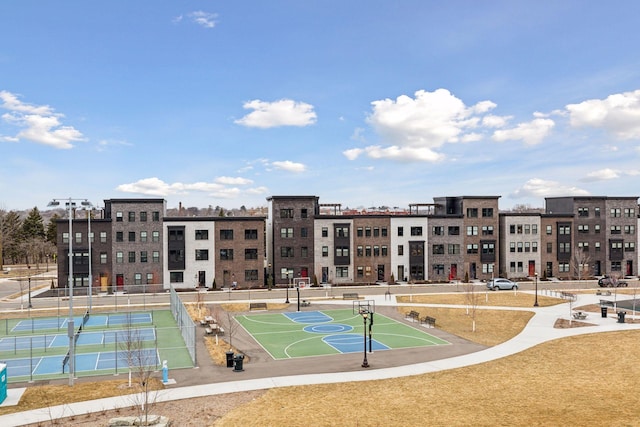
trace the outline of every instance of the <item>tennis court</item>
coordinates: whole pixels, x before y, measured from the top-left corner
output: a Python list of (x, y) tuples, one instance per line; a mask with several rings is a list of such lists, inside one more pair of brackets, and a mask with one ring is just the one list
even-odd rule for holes
[[(364, 325), (362, 317), (349, 309), (279, 313), (270, 313), (238, 316), (235, 318), (250, 335), (276, 360), (292, 358), (362, 352), (364, 341)], [(443, 345), (450, 345), (450, 343), (421, 330), (392, 319), (375, 312), (371, 339), (371, 349), (375, 351)], [(369, 329), (367, 324), (367, 349), (369, 346)]]
[(94, 313), (73, 317), (73, 333), (74, 353), (70, 351), (69, 319), (62, 317), (49, 317), (21, 319), (3, 319), (0, 324), (0, 361), (7, 363), (7, 374), (9, 382), (42, 379), (62, 378), (69, 373), (69, 360), (72, 356), (75, 376), (114, 374), (128, 371), (131, 360), (131, 350), (126, 350), (133, 345), (136, 352), (136, 359), (146, 365), (158, 368), (166, 359), (170, 369), (194, 367), (195, 361), (192, 356), (193, 349), (188, 348), (183, 337), (183, 329), (195, 330), (195, 324), (183, 321), (177, 322), (169, 309), (145, 312)]

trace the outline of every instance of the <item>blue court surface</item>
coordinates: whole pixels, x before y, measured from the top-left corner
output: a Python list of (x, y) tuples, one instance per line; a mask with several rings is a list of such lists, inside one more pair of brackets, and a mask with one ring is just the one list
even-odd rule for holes
[[(366, 348), (375, 351), (451, 344), (446, 341), (432, 335), (424, 330), (404, 324), (378, 313), (373, 313), (369, 319), (365, 330), (362, 316), (353, 313), (353, 309), (273, 313), (238, 316), (235, 318), (254, 339), (275, 359), (281, 359), (362, 352), (366, 343)], [(371, 318), (373, 318), (373, 324), (369, 329)]]
[[(84, 328), (95, 327), (112, 327), (133, 324), (145, 324), (152, 323), (152, 317), (151, 313), (118, 313), (114, 314), (94, 314), (90, 315), (84, 324)], [(26, 332), (66, 329), (68, 324), (68, 318), (60, 317), (52, 318), (36, 318), (21, 320), (11, 329), (11, 333)], [(83, 321), (83, 316), (77, 316), (73, 318), (74, 320), (74, 328), (79, 327)]]
[[(64, 355), (57, 355), (30, 359), (28, 358), (6, 360), (8, 377), (25, 377), (43, 375), (55, 375), (63, 373), (63, 365)], [(75, 361), (76, 373), (90, 371), (111, 371), (119, 369), (129, 369), (128, 354), (126, 351), (103, 352), (79, 354), (75, 355)], [(160, 359), (156, 349), (145, 349), (135, 353), (135, 359), (142, 361), (145, 366), (152, 366), (156, 367), (160, 365)], [(68, 365), (64, 365), (64, 371), (68, 372)]]

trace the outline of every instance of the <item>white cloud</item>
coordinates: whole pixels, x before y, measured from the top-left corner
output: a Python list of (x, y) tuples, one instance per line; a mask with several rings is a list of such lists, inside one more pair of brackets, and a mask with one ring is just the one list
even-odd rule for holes
[(216, 181), (214, 182), (227, 185), (247, 185), (253, 183), (253, 181), (249, 179), (238, 177), (219, 177), (214, 180)]
[(164, 197), (177, 194), (188, 194), (192, 192), (199, 192), (206, 193), (210, 196), (220, 198), (235, 198), (243, 193), (256, 194), (256, 191), (261, 191), (259, 186), (258, 190), (254, 189), (244, 190), (235, 185), (241, 185), (252, 184), (251, 180), (240, 178), (219, 177), (213, 182), (205, 182), (183, 183), (178, 182), (169, 184), (156, 177), (142, 179), (137, 182), (119, 185), (116, 190), (122, 192)]
[(551, 131), (555, 124), (554, 120), (542, 118), (537, 118), (532, 121), (518, 124), (515, 128), (495, 131), (492, 138), (496, 141), (502, 142), (508, 140), (520, 140), (529, 145), (535, 145), (540, 143)]
[(488, 129), (503, 126), (511, 117), (502, 117), (489, 114), (497, 106), (494, 102), (486, 100), (467, 107), (464, 102), (445, 89), (438, 89), (433, 92), (422, 90), (416, 91), (413, 98), (406, 95), (399, 96), (395, 99), (373, 100), (371, 113), (366, 120), (381, 137), (386, 146), (371, 146), (364, 149), (350, 149), (342, 152), (348, 159), (353, 160), (363, 154), (376, 159), (385, 158), (400, 161), (438, 162), (445, 157), (437, 150), (447, 143), (467, 143), (479, 141), (485, 138), (484, 132)]
[(63, 126), (59, 119), (65, 116), (54, 112), (50, 106), (38, 106), (22, 103), (17, 96), (6, 91), (0, 91), (1, 107), (11, 112), (3, 114), (2, 118), (5, 122), (24, 129), (14, 136), (3, 136), (0, 140), (11, 142), (16, 142), (17, 140), (24, 139), (61, 149), (68, 149), (73, 147), (72, 142), (86, 140), (81, 132), (70, 126)]
[(589, 127), (602, 128), (613, 135), (617, 138), (623, 140), (640, 138), (640, 90), (610, 95), (605, 99), (595, 99), (587, 100), (577, 104), (570, 104), (565, 107), (569, 111), (570, 124), (575, 127)]
[(509, 196), (513, 198), (540, 197), (578, 196), (585, 196), (590, 195), (588, 191), (575, 187), (565, 186), (556, 181), (545, 180), (538, 178), (534, 178), (529, 180), (520, 188), (515, 191)]
[(187, 15), (192, 21), (201, 26), (207, 28), (214, 28), (216, 24), (216, 20), (218, 16), (218, 14), (201, 11), (194, 11)]
[(609, 168), (605, 168), (599, 170), (588, 173), (584, 181), (597, 181), (610, 180), (620, 178), (622, 171)]
[(306, 171), (306, 167), (305, 164), (292, 162), (287, 160), (288, 161), (275, 161), (271, 163), (275, 168), (282, 170), (286, 170), (286, 171), (298, 173)]
[(283, 99), (275, 102), (267, 102), (259, 100), (254, 100), (244, 103), (243, 108), (254, 111), (239, 119), (234, 123), (249, 127), (266, 128), (285, 126), (293, 126), (304, 127), (316, 123), (317, 117), (312, 105), (302, 102), (298, 102), (288, 99)]

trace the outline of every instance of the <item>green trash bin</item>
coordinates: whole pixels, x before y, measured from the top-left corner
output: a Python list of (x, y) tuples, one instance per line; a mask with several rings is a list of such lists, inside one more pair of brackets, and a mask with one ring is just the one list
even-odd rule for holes
[(243, 367), (243, 363), (244, 355), (240, 354), (236, 354), (234, 357), (234, 372), (240, 372), (244, 370)]

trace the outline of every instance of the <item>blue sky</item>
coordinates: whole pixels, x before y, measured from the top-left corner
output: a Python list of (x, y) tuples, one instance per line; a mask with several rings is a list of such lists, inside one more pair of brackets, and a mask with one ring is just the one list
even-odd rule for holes
[(51, 198), (86, 198), (98, 205), (106, 198), (162, 197), (170, 206), (264, 206), (269, 195), (318, 195), (322, 202), (352, 207), (427, 203), (440, 196), (482, 195), (499, 196), (502, 210), (521, 204), (543, 207), (545, 197), (571, 195), (638, 196), (640, 167), (640, 1), (549, 1), (332, 1), (160, 1), (156, 0), (60, 1), (9, 0), (0, 4), (0, 209), (44, 208)]

